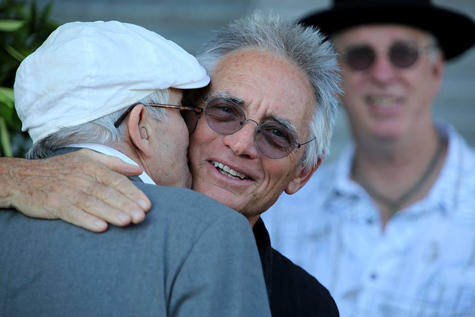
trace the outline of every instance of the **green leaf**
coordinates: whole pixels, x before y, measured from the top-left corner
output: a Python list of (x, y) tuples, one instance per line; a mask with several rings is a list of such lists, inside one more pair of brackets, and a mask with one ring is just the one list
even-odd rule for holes
[(13, 123), (12, 120), (12, 116), (14, 109), (11, 108), (8, 104), (1, 102), (0, 103), (0, 117), (4, 122), (5, 124), (10, 125)]
[(0, 147), (3, 152), (5, 156), (13, 156), (12, 149), (10, 144), (9, 135), (4, 119), (0, 117)]
[(14, 90), (11, 88), (4, 87), (0, 87), (0, 102), (1, 102), (5, 104), (11, 108), (14, 108)]
[(0, 118), (2, 118), (7, 126), (8, 130), (12, 132), (16, 131), (20, 131), (21, 127), (22, 124), (20, 119), (19, 119), (15, 108), (5, 103), (0, 101)]
[(26, 57), (24, 55), (19, 52), (11, 46), (10, 45), (5, 43), (3, 47), (4, 47), (7, 52), (15, 59), (19, 62), (24, 61), (22, 60)]
[(20, 121), (16, 112), (14, 100), (14, 89), (5, 87), (0, 87), (0, 117), (4, 119), (4, 121), (9, 129), (11, 129), (10, 131), (18, 130), (19, 132), (21, 125), (21, 121)]
[(24, 25), (24, 21), (16, 20), (0, 20), (0, 31), (5, 32), (11, 32), (15, 31), (19, 29)]

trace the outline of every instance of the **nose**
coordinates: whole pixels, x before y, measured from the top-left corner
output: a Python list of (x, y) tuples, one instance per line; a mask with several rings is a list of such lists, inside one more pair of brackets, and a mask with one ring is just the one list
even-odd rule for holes
[(389, 59), (389, 57), (385, 55), (378, 54), (375, 59), (374, 63), (369, 70), (370, 74), (374, 81), (382, 84), (391, 82), (396, 77), (397, 71), (394, 66)]
[[(231, 149), (235, 155), (242, 156), (246, 156), (252, 159), (256, 158), (258, 156), (258, 152), (255, 143), (255, 135), (258, 124), (255, 120), (250, 119), (246, 119), (242, 124), (243, 126), (240, 130), (230, 135), (225, 135), (223, 139), (225, 145)], [(253, 124), (247, 125), (246, 123), (250, 121), (256, 124), (256, 126), (252, 125)]]

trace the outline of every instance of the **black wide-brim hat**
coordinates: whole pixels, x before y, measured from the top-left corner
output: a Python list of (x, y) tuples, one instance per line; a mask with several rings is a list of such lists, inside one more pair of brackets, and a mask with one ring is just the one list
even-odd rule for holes
[(434, 6), (430, 0), (334, 0), (333, 6), (327, 10), (313, 12), (299, 21), (304, 25), (317, 27), (325, 34), (329, 36), (339, 31), (355, 26), (366, 24), (398, 24), (412, 26), (430, 32), (437, 38), (439, 45), (444, 53), (446, 60), (455, 58), (474, 45), (475, 41), (475, 23), (469, 16), (447, 9)]

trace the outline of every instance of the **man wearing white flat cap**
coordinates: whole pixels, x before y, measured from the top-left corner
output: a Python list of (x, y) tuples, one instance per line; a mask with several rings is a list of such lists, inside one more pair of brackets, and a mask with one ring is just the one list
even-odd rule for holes
[[(112, 226), (106, 234), (98, 235), (59, 221), (43, 221), (29, 218), (13, 210), (0, 213), (0, 316), (7, 316), (266, 316), (270, 315), (268, 301), (258, 254), (251, 228), (243, 216), (205, 196), (187, 189), (192, 183), (187, 161), (188, 131), (179, 111), (198, 111), (195, 106), (181, 105), (182, 89), (194, 89), (208, 86), (209, 78), (196, 59), (174, 43), (141, 27), (125, 23), (101, 22), (78, 22), (65, 24), (52, 33), (42, 46), (22, 63), (18, 71), (15, 86), (16, 107), (24, 128), (29, 132), (34, 144), (28, 155), (32, 158), (41, 158), (86, 148), (114, 156), (141, 167), (145, 171), (134, 182), (150, 199), (153, 205), (147, 218), (139, 225), (121, 229)], [(140, 213), (133, 220), (138, 223), (143, 220)], [(124, 219), (109, 219), (113, 223), (121, 223)]]

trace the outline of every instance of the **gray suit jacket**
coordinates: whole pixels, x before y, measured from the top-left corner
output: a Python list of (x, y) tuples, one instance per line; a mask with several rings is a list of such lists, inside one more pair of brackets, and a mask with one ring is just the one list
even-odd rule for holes
[(134, 182), (152, 201), (153, 207), (142, 224), (121, 228), (111, 227), (103, 234), (92, 233), (59, 220), (55, 221), (32, 219), (12, 210), (0, 210), (0, 316), (213, 316), (270, 316), (262, 270), (254, 238), (249, 224), (243, 216), (205, 196), (187, 189), (155, 186)]

